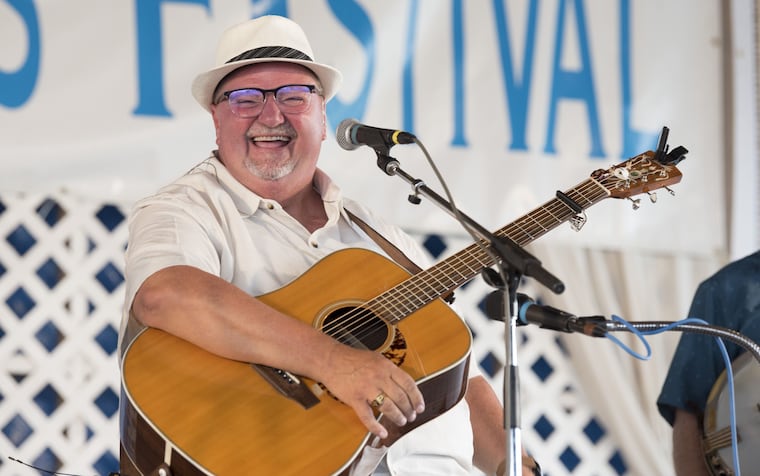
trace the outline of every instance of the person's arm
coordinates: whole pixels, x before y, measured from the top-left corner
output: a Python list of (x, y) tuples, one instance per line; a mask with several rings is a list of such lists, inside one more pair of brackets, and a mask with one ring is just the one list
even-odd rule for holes
[(673, 425), (673, 455), (676, 474), (680, 476), (709, 476), (704, 456), (701, 442), (702, 436), (697, 417), (694, 413), (688, 412), (677, 408), (675, 415), (675, 419)]
[[(503, 408), (501, 404), (489, 383), (481, 375), (470, 379), (465, 398), (470, 409), (470, 419), (473, 431), (474, 443), (474, 453), (473, 462), (480, 470), (489, 475), (503, 476), (505, 470), (506, 444), (507, 439), (504, 424)], [(533, 476), (535, 473), (529, 464), (533, 462), (523, 448), (522, 455), (522, 476)]]
[(220, 356), (239, 361), (257, 363), (287, 370), (322, 383), (338, 398), (352, 408), (369, 431), (383, 438), (387, 434), (385, 428), (376, 420), (369, 402), (382, 392), (386, 397), (380, 409), (391, 421), (402, 426), (424, 408), (423, 397), (412, 378), (379, 353), (356, 349), (340, 343), (306, 323), (282, 313), (220, 278), (191, 266), (172, 266), (153, 273), (140, 287), (132, 303), (133, 316), (145, 325), (166, 331)]

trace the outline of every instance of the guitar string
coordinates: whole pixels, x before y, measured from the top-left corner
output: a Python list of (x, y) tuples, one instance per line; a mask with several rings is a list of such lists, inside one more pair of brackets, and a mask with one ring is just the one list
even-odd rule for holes
[[(386, 327), (386, 322), (381, 318), (373, 320), (369, 319), (379, 313), (385, 316), (392, 324), (397, 322), (446, 293), (451, 291), (473, 277), (481, 270), (493, 263), (493, 259), (475, 243), (461, 252), (431, 268), (416, 274), (387, 291), (358, 307), (342, 315), (333, 323), (325, 327), (326, 334), (335, 336), (335, 331), (361, 339)], [(554, 199), (498, 231), (497, 235), (506, 236), (522, 246), (534, 240), (554, 228), (549, 222), (549, 228), (543, 225), (549, 217), (553, 218), (556, 227), (568, 220), (577, 213), (569, 205), (559, 200)], [(607, 171), (607, 176), (588, 179), (567, 193), (573, 201), (585, 204), (584, 209), (611, 195), (611, 191), (626, 183), (624, 179), (617, 178)], [(462, 274), (454, 261), (458, 261), (470, 274)], [(662, 170), (651, 169), (643, 175), (662, 174)], [(423, 295), (426, 299), (417, 298), (418, 302), (410, 302), (411, 298)], [(647, 157), (641, 156), (630, 161), (641, 159), (647, 162)], [(517, 236), (516, 231), (524, 232), (522, 238)], [(454, 274), (460, 274), (459, 279), (455, 279)], [(435, 288), (434, 283), (440, 286)]]
[[(540, 213), (530, 213), (521, 219), (516, 221), (515, 224), (512, 228), (523, 228), (522, 222), (529, 228), (523, 230), (531, 241), (544, 233), (549, 231), (552, 228), (547, 228), (542, 225), (542, 221), (545, 221), (545, 214), (543, 219), (538, 220), (532, 219)], [(586, 204), (586, 208), (605, 196), (610, 195), (609, 189), (605, 186), (605, 191), (603, 195), (590, 198), (584, 196), (584, 189), (588, 189), (590, 185), (593, 185), (593, 179), (582, 186), (576, 188), (575, 191), (579, 192), (581, 197), (585, 199)], [(561, 223), (570, 218), (575, 212), (566, 215), (560, 219), (558, 219), (556, 214), (552, 213), (552, 208), (558, 208), (550, 203), (539, 210), (541, 211), (546, 211), (554, 218), (555, 222)], [(453, 286), (445, 287), (441, 288), (431, 296), (435, 298), (455, 288), (458, 283), (452, 281)], [(536, 232), (534, 227), (532, 233), (531, 233), (529, 221), (531, 219), (542, 229)], [(661, 173), (653, 168), (649, 168), (649, 175)], [(555, 200), (554, 204), (558, 205), (565, 211), (564, 203), (559, 203)], [(409, 280), (407, 284), (412, 285), (422, 280)], [(624, 181), (616, 179), (612, 179), (613, 183), (618, 185)], [(443, 268), (438, 267), (432, 270), (433, 273)], [(452, 273), (448, 272), (447, 271), (446, 276), (451, 276)], [(403, 285), (398, 287), (403, 290), (405, 286)], [(419, 295), (423, 293), (418, 292), (413, 294)], [(476, 269), (476, 273), (480, 269), (483, 267)], [(488, 264), (493, 263), (492, 259)], [(515, 241), (520, 241), (517, 237)], [(402, 299), (406, 298), (402, 294)], [(641, 156), (637, 159), (641, 160)], [(646, 157), (644, 157), (644, 161), (646, 161)], [(597, 183), (601, 187), (601, 183)], [(480, 262), (481, 266), (484, 262)], [(436, 280), (440, 283), (440, 279)], [(526, 239), (525, 242), (530, 241)]]
[[(367, 317), (377, 314), (370, 309), (382, 310), (387, 317), (396, 315), (401, 317), (392, 317), (391, 321), (394, 322), (406, 316), (450, 290), (450, 285), (438, 290), (427, 296), (428, 300), (409, 307), (405, 305), (409, 300), (409, 295), (418, 295), (420, 290), (426, 290), (415, 282), (430, 282), (423, 279), (433, 276), (443, 268), (452, 264), (447, 260), (427, 271), (422, 272), (396, 286), (382, 295), (368, 302), (363, 306), (341, 316), (340, 322), (333, 326), (341, 326), (341, 333), (356, 334), (356, 329), (362, 326), (366, 327), (362, 334), (357, 334), (359, 338), (365, 337), (371, 333), (382, 329), (387, 326), (383, 320), (375, 320), (376, 324), (367, 326)], [(471, 248), (466, 249), (462, 253), (458, 253), (456, 257), (466, 265), (470, 271), (478, 271), (494, 262), (490, 259), (484, 262), (480, 258), (485, 254), (476, 243), (470, 247), (476, 247), (480, 253), (474, 255)], [(558, 200), (554, 200), (505, 228), (524, 228), (519, 222), (524, 221), (532, 215), (537, 215), (545, 211), (556, 220), (557, 213), (552, 213), (550, 209), (564, 209), (567, 213), (570, 206)], [(586, 202), (588, 206), (592, 205), (597, 201), (609, 195), (609, 191), (603, 187), (604, 193), (591, 199), (584, 194), (586, 188), (597, 189), (601, 185), (593, 180), (588, 180), (567, 195), (572, 197), (575, 191)], [(468, 256), (475, 259), (481, 267), (475, 269), (464, 260)], [(542, 229), (538, 236), (550, 230), (540, 225), (540, 221), (535, 221)], [(530, 239), (535, 239), (537, 233), (531, 233), (523, 230)], [(357, 326), (346, 326), (343, 322), (356, 322)], [(574, 215), (575, 211), (566, 215), (565, 221)], [(416, 286), (418, 293), (410, 292)], [(448, 272), (443, 275), (450, 277), (452, 273)], [(454, 289), (458, 282), (452, 281)], [(393, 312), (397, 310), (402, 307), (401, 312)], [(616, 183), (621, 181), (616, 179)]]
[[(454, 288), (460, 283), (450, 278), (452, 273), (449, 269), (442, 275), (450, 279), (450, 283), (445, 283), (437, 290), (431, 294), (426, 293), (419, 283), (423, 284), (430, 283), (430, 279), (409, 280), (398, 287), (401, 293), (391, 293), (391, 298), (396, 297), (403, 300), (408, 291), (412, 294), (424, 295), (428, 298), (428, 302), (440, 295), (441, 290), (445, 292)], [(538, 220), (533, 219), (533, 225), (530, 218), (540, 214), (531, 214), (523, 219), (516, 221), (511, 228), (526, 232), (530, 239), (534, 239), (549, 230), (541, 223), (546, 221), (547, 213), (544, 213), (544, 217)], [(474, 248), (474, 253), (470, 253), (469, 257), (474, 258), (474, 265), (464, 260), (467, 256), (457, 257), (472, 276), (487, 266), (493, 265), (493, 258), (479, 247)], [(556, 221), (557, 213), (551, 211), (559, 206), (564, 208), (564, 204), (555, 202), (541, 208), (539, 212), (547, 212)], [(448, 265), (453, 264), (452, 268), (456, 270), (456, 265), (448, 261), (444, 266), (433, 269), (428, 274), (427, 278), (433, 277), (440, 284), (441, 280), (436, 274)], [(535, 228), (536, 224), (540, 228)]]
[[(453, 257), (400, 283), (383, 294), (344, 314), (324, 328), (325, 333), (334, 337), (338, 335), (346, 336), (350, 334), (361, 339), (386, 327), (385, 322), (375, 320), (376, 324), (362, 327), (374, 313), (370, 309), (379, 309), (385, 316), (406, 316), (462, 284), (486, 267), (493, 264), (493, 259), (482, 250), (478, 244), (474, 244)], [(554, 228), (550, 224), (543, 226), (549, 216), (558, 225), (575, 215), (575, 211), (562, 201), (554, 199), (499, 231), (496, 235), (505, 235), (522, 245), (521, 241), (529, 242)], [(599, 189), (599, 184), (593, 180), (587, 180), (567, 194), (572, 198), (576, 195), (583, 199), (587, 207), (608, 195), (607, 189), (603, 187), (604, 192), (592, 198), (586, 196), (589, 190)], [(417, 303), (409, 303), (410, 297), (421, 295), (426, 297)], [(523, 233), (522, 239), (515, 236), (514, 229)], [(458, 274), (460, 279), (452, 279), (453, 274)], [(463, 266), (469, 275), (460, 271)], [(432, 284), (440, 285), (436, 290)], [(393, 317), (393, 322), (401, 319)], [(361, 329), (361, 334), (357, 334), (357, 329)], [(459, 261), (459, 266), (452, 261)], [(441, 276), (448, 279), (442, 281)], [(427, 292), (432, 288), (432, 293)], [(513, 229), (510, 234), (509, 228)]]
[[(437, 276), (435, 272), (440, 272), (442, 268), (450, 267), (456, 270), (456, 266), (446, 260), (439, 265), (417, 274), (360, 307), (346, 313), (340, 317), (336, 323), (332, 324), (331, 329), (326, 329), (328, 334), (333, 335), (335, 329), (339, 329), (344, 334), (351, 334), (360, 339), (387, 326), (383, 320), (374, 320), (376, 324), (367, 326), (367, 317), (377, 314), (371, 310), (376, 308), (386, 316), (393, 316), (390, 320), (394, 323), (435, 299), (456, 286), (458, 282), (452, 281), (452, 286), (446, 286), (430, 294), (425, 293), (427, 300), (410, 307), (405, 304), (409, 302), (409, 296), (419, 295), (421, 291), (427, 291), (420, 285), (431, 282), (428, 278)], [(478, 245), (474, 245), (455, 256), (470, 270), (472, 276), (485, 267), (494, 262)], [(567, 212), (570, 207), (566, 204), (558, 200), (553, 200), (529, 215), (538, 214), (551, 209), (564, 208)], [(594, 188), (599, 185), (592, 180), (588, 180), (574, 190), (589, 204), (594, 204), (594, 199), (584, 196), (584, 189)], [(518, 219), (515, 224), (511, 225), (505, 228), (525, 228)], [(480, 267), (474, 267), (468, 263), (467, 258), (473, 259)], [(605, 188), (604, 193), (597, 197), (597, 200), (609, 195)], [(535, 233), (531, 233), (523, 229), (529, 238), (534, 238)], [(363, 326), (365, 327), (360, 335), (356, 330)], [(549, 216), (556, 217), (557, 213), (548, 212)], [(569, 219), (576, 212), (572, 211), (565, 220)], [(450, 277), (452, 273), (448, 272), (443, 275)], [(543, 233), (549, 230), (541, 226)], [(356, 324), (347, 326), (346, 322)], [(522, 217), (523, 222), (527, 217)], [(466, 279), (466, 274), (461, 276)], [(569, 196), (574, 195), (571, 191)]]

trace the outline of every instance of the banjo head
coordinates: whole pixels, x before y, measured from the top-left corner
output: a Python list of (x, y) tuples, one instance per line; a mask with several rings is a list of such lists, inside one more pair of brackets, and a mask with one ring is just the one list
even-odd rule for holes
[[(749, 352), (745, 352), (732, 362), (739, 461), (742, 468), (749, 469), (760, 468), (760, 405), (760, 365)], [(708, 466), (713, 475), (734, 475), (731, 441), (728, 380), (725, 369), (713, 386), (708, 399), (703, 422), (703, 446)]]

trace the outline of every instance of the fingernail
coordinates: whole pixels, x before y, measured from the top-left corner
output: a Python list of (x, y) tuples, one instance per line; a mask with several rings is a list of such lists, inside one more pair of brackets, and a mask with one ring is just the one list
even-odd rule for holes
[(417, 415), (416, 412), (414, 412), (410, 415), (409, 420), (409, 421), (413, 421), (415, 420)]

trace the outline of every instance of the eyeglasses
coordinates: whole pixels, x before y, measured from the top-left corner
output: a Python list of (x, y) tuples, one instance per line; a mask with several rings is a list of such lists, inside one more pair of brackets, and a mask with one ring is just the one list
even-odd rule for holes
[(232, 113), (241, 118), (252, 118), (257, 116), (262, 112), (268, 93), (273, 93), (273, 97), (281, 112), (291, 114), (297, 114), (305, 112), (310, 108), (312, 93), (322, 94), (315, 85), (297, 85), (284, 85), (274, 89), (246, 88), (224, 92), (222, 97), (215, 103), (218, 104), (224, 100), (228, 100)]

